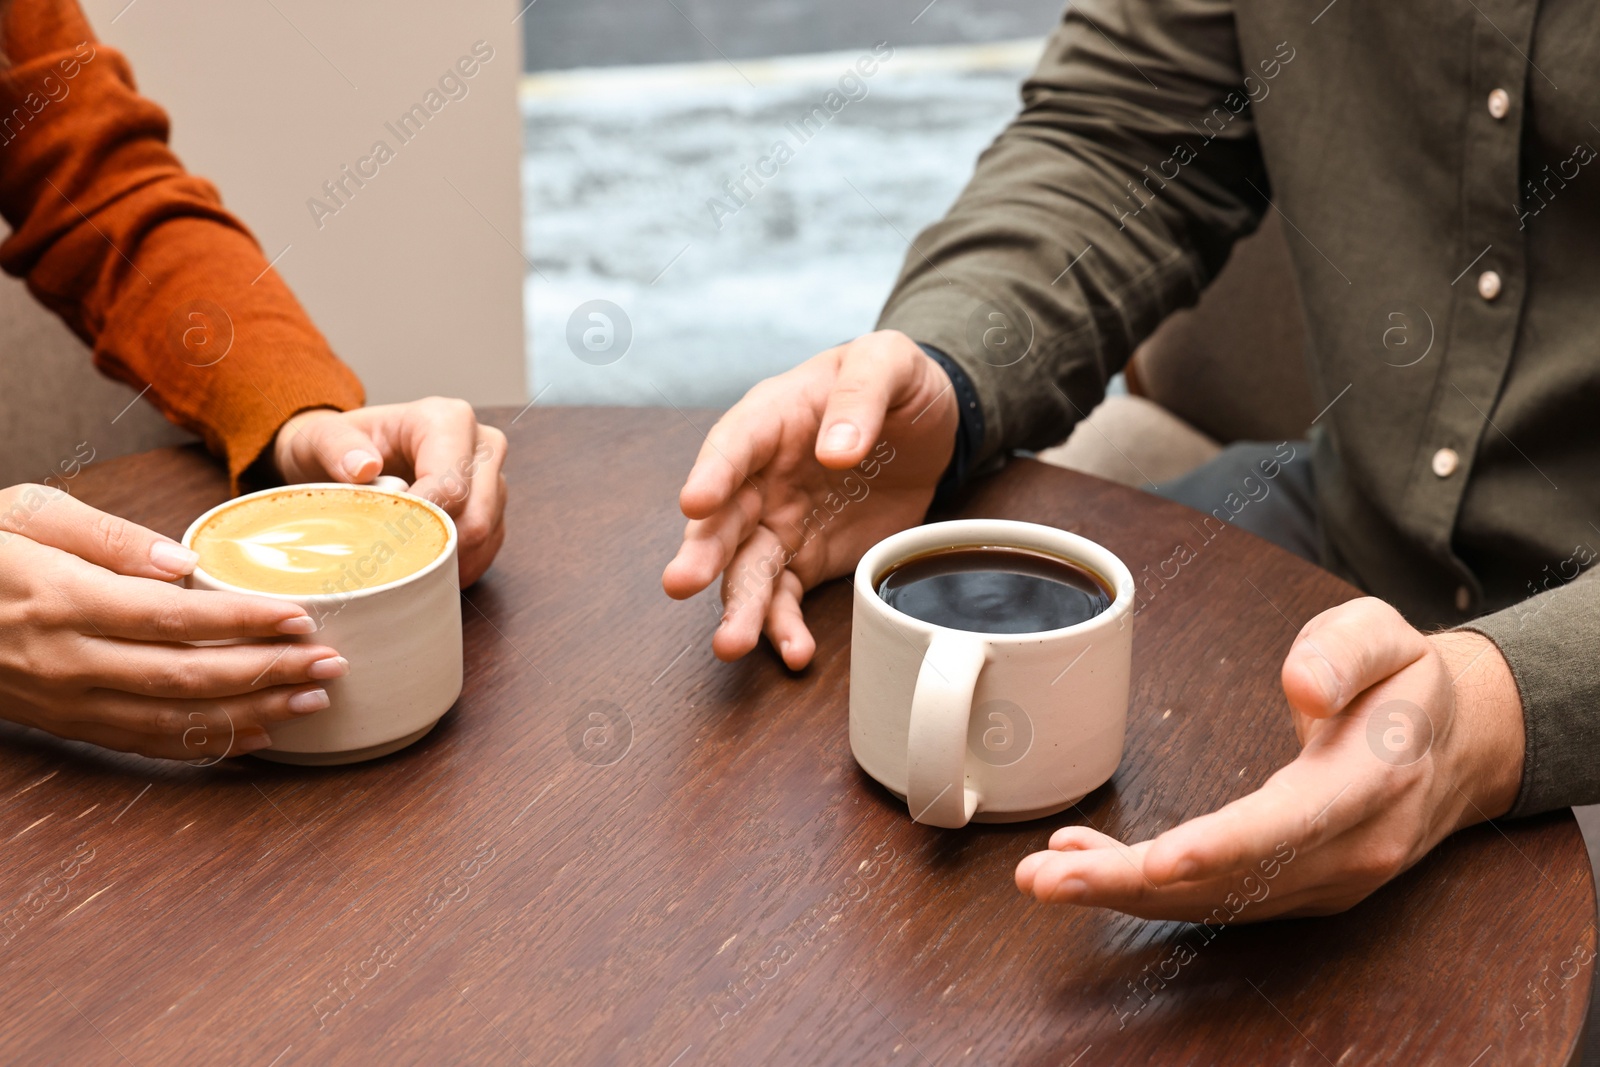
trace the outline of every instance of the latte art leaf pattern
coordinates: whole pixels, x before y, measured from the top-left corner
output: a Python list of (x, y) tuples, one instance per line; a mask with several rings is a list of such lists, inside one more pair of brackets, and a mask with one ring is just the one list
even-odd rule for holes
[[(326, 557), (342, 557), (355, 555), (355, 547), (347, 543), (297, 543), (314, 534), (325, 536), (330, 532), (327, 528), (335, 525), (325, 520), (307, 519), (289, 523), (282, 527), (230, 540), (245, 556), (258, 565), (270, 569), (303, 574), (312, 574), (326, 569), (326, 561), (312, 561), (307, 565), (297, 565), (298, 554), (305, 553)], [(305, 528), (318, 526), (324, 528), (317, 531)], [(331, 532), (336, 536), (339, 532), (336, 526)]]
[(403, 495), (360, 489), (306, 488), (243, 500), (216, 513), (196, 532), (191, 545), (200, 556), (200, 568), (214, 578), (241, 588), (269, 593), (345, 595), (387, 584), (419, 571), (438, 558), (448, 545), (448, 532), (436, 515), (420, 502)]

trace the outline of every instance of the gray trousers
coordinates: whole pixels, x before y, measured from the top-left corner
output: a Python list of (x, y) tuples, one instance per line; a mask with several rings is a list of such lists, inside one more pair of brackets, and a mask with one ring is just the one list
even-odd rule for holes
[(1227, 521), (1314, 563), (1319, 562), (1320, 531), (1310, 461), (1310, 443), (1304, 440), (1285, 442), (1238, 442), (1225, 447), (1220, 454), (1193, 471), (1169, 481), (1143, 487), (1148, 491)]

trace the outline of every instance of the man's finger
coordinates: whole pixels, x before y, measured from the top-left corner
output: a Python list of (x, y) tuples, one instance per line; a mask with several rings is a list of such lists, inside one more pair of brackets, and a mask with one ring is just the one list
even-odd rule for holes
[(762, 502), (760, 493), (747, 485), (734, 493), (731, 500), (709, 518), (689, 520), (680, 549), (663, 573), (663, 588), (673, 599), (686, 599), (708, 586), (730, 564), (738, 548), (758, 525)]
[(1323, 719), (1341, 712), (1358, 694), (1426, 656), (1430, 650), (1427, 640), (1389, 604), (1367, 596), (1338, 606), (1316, 616), (1301, 630), (1282, 667), (1282, 685), (1291, 707), (1303, 714)]
[(142, 526), (98, 510), (57, 489), (42, 485), (26, 484), (0, 490), (0, 538), (15, 534), (67, 553), (119, 574), (168, 581), (192, 572), (199, 556), (181, 545)]
[(679, 495), (680, 510), (690, 519), (707, 519), (724, 506), (737, 491), (754, 483), (753, 475), (764, 467), (776, 453), (782, 437), (784, 406), (797, 403), (794, 389), (785, 390), (775, 384), (784, 381), (781, 377), (773, 383), (762, 383), (752, 389), (710, 429)]
[[(1211, 923), (1220, 926), (1259, 921), (1290, 914), (1330, 914), (1349, 907), (1371, 892), (1375, 885), (1354, 885), (1342, 876), (1345, 862), (1337, 846), (1306, 853), (1287, 852), (1246, 868), (1235, 869), (1209, 879), (1158, 886), (1131, 876), (1130, 863), (1137, 861), (1150, 842), (1128, 846), (1114, 844), (1077, 851), (1035, 853), (1025, 858), (1018, 867), (1018, 883), (1023, 892), (1047, 903), (1108, 908), (1145, 919)], [(1023, 885), (1026, 867), (1028, 885)]]
[(896, 343), (898, 335), (874, 332), (845, 345), (840, 352), (837, 379), (829, 394), (815, 449), (816, 460), (832, 469), (846, 469), (862, 461), (869, 449), (878, 439), (893, 397), (905, 387), (911, 365)]
[[(1152, 843), (1144, 865), (1145, 873), (1158, 885), (1208, 878), (1270, 858), (1281, 844), (1299, 850), (1313, 848), (1366, 819), (1380, 793), (1376, 778), (1357, 772), (1353, 777), (1348, 763), (1322, 755), (1332, 744), (1310, 749), (1269, 778), (1262, 788), (1217, 810), (1188, 821), (1160, 835)], [(1335, 728), (1363, 729), (1362, 724), (1340, 721)]]
[(1053, 855), (1062, 852), (1075, 852), (1103, 848), (1126, 848), (1118, 840), (1086, 826), (1076, 825), (1061, 828), (1053, 833), (1049, 841), (1048, 850), (1032, 853), (1019, 862), (1015, 875), (1017, 886), (1024, 893), (1032, 893), (1036, 876), (1050, 862)]
[(776, 534), (761, 525), (741, 547), (724, 574), (722, 593), (724, 608), (723, 621), (713, 637), (713, 652), (723, 661), (732, 661), (750, 652), (758, 643), (766, 616), (785, 563), (786, 552)]
[(803, 588), (800, 580), (792, 571), (786, 570), (780, 575), (767, 615), (764, 631), (790, 670), (800, 670), (810, 662), (815, 652), (815, 641), (804, 621), (801, 606)]
[(1048, 846), (1052, 851), (1075, 851), (1091, 848), (1105, 847), (1119, 843), (1117, 839), (1085, 825), (1074, 825), (1060, 828), (1051, 835)]
[(1087, 903), (1091, 899), (1120, 901), (1110, 907), (1135, 906), (1160, 889), (1143, 874), (1143, 861), (1150, 842), (1130, 846), (1109, 839), (1105, 844), (1079, 850), (1038, 852), (1023, 859), (1016, 873), (1018, 888), (1042, 901), (1054, 903)]

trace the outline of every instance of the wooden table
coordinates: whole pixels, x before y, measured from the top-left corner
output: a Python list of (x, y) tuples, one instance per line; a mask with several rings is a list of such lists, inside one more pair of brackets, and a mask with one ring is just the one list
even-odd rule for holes
[[(681, 534), (674, 495), (714, 415), (666, 410), (539, 409), (486, 415), (512, 435), (510, 538), (490, 575), (465, 595), (466, 689), (455, 711), (416, 747), (368, 765), (312, 770), (239, 759), (206, 769), (109, 753), (8, 726), (0, 731), (0, 899), (19, 902), (0, 922), (0, 1059), (9, 1064), (617, 1064), (680, 1067), (714, 1064), (1099, 1065), (1564, 1063), (1578, 1045), (1591, 989), (1595, 902), (1586, 851), (1570, 813), (1465, 831), (1366, 904), (1336, 918), (1228, 927), (1208, 937), (1187, 926), (1035, 904), (1012, 888), (1013, 864), (1068, 819), (947, 831), (923, 827), (854, 765), (846, 742), (850, 588), (834, 582), (807, 600), (820, 648), (810, 670), (790, 675), (766, 649), (730, 666), (710, 654), (715, 600), (668, 601), (658, 579)], [(1141, 576), (1186, 542), (1198, 551), (1138, 617), (1127, 755), (1113, 782), (1082, 802), (1082, 819), (1117, 837), (1141, 838), (1252, 790), (1297, 750), (1277, 682), (1279, 663), (1301, 623), (1354, 591), (1328, 575), (1235, 529), (1205, 542), (1185, 508), (1031, 461), (1017, 463), (979, 490), (964, 512), (1055, 523), (1106, 543)], [(93, 466), (72, 484), (82, 498), (173, 535), (226, 492), (221, 473), (194, 450), (166, 450)]]

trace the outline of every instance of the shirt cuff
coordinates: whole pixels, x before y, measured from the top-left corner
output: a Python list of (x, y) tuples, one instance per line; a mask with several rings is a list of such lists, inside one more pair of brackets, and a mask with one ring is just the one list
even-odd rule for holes
[(1600, 643), (1600, 582), (1587, 576), (1456, 628), (1481, 634), (1495, 644), (1510, 667), (1522, 702), (1525, 734), (1525, 753), (1519, 794), (1509, 814), (1517, 818), (1563, 807), (1600, 802), (1600, 671), (1587, 662)]
[(959, 420), (952, 458), (936, 489), (933, 504), (935, 508), (948, 507), (973, 472), (973, 465), (983, 445), (985, 424), (982, 408), (975, 385), (964, 369), (942, 350), (919, 342), (919, 346), (926, 355), (940, 365), (950, 379), (957, 400)]

